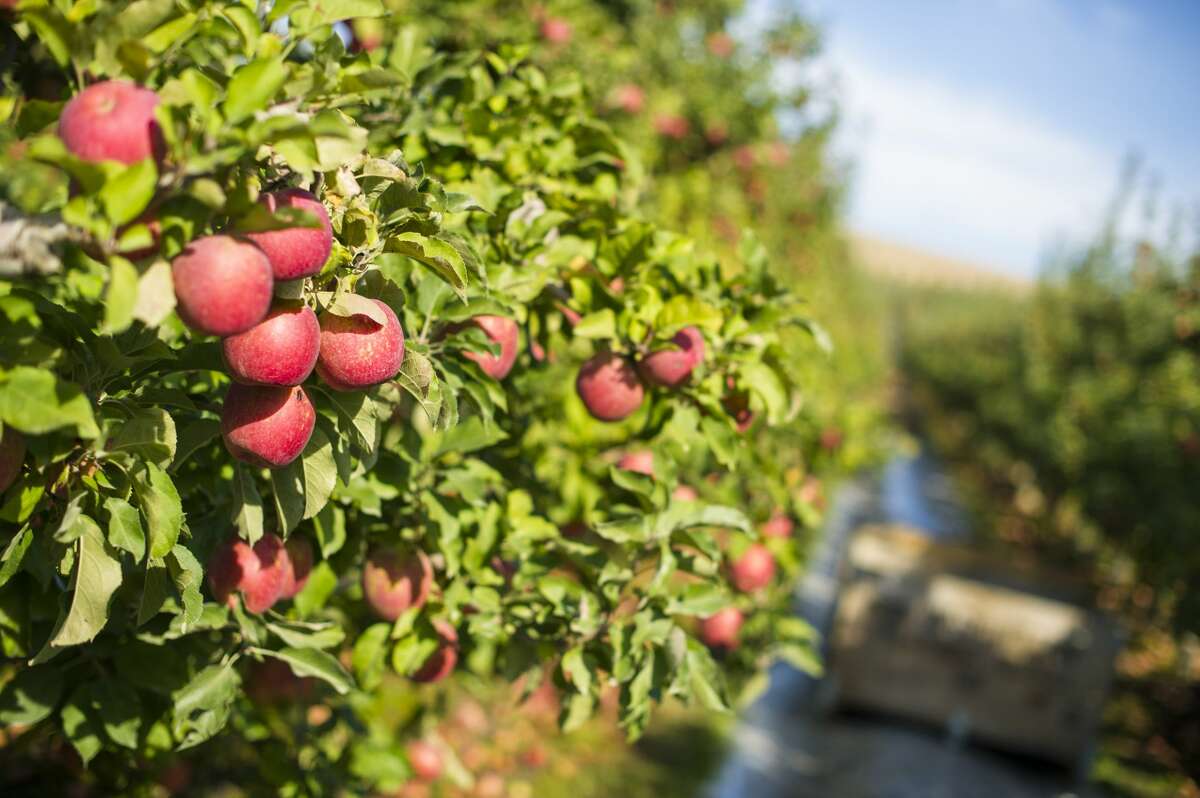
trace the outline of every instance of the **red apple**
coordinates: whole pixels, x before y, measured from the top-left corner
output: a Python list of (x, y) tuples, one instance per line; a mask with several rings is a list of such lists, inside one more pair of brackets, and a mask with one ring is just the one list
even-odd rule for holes
[(454, 627), (442, 620), (433, 620), (432, 623), (436, 630), (441, 641), (440, 646), (412, 676), (413, 681), (424, 683), (434, 683), (442, 680), (452, 672), (457, 664), (458, 652), (458, 636)]
[[(158, 784), (164, 787), (168, 795), (177, 795), (185, 793), (192, 784), (192, 764), (186, 759), (172, 759), (160, 770), (155, 778)], [(2, 0), (0, 6), (4, 6), (4, 2), (11, 2), (15, 5), (15, 0)]]
[(699, 500), (699, 495), (697, 491), (690, 486), (680, 484), (674, 490), (672, 496), (677, 501), (682, 501), (693, 502)]
[(265, 657), (262, 662), (255, 663), (251, 666), (246, 683), (246, 694), (259, 706), (277, 703), (294, 703), (306, 699), (312, 692), (314, 684), (312, 679), (298, 677), (288, 664), (282, 660), (272, 657)]
[(9, 426), (5, 426), (0, 434), (0, 493), (6, 491), (15, 481), (20, 473), (26, 452), (26, 445), (24, 437), (19, 431)]
[(286, 541), (284, 564), (284, 578), (280, 597), (284, 599), (292, 598), (303, 589), (307, 582), (313, 566), (314, 556), (312, 546), (306, 538), (298, 536), (293, 536)]
[(432, 564), (426, 554), (418, 549), (410, 553), (406, 553), (397, 548), (388, 547), (375, 550), (364, 563), (362, 579), (363, 592), (367, 602), (378, 616), (386, 621), (393, 621), (410, 608), (423, 606), (431, 589), (433, 578)]
[(489, 772), (482, 775), (476, 783), (474, 796), (477, 798), (504, 798), (507, 789), (504, 779), (500, 774), (493, 772)]
[(437, 780), (441, 774), (442, 768), (442, 756), (437, 747), (428, 741), (420, 740), (415, 740), (408, 743), (406, 751), (410, 766), (416, 778), (426, 782), (432, 782)]
[(626, 452), (619, 460), (617, 464), (619, 468), (653, 477), (654, 475), (654, 456), (652, 451), (648, 450), (638, 450), (636, 451)]
[(785, 513), (781, 511), (777, 511), (772, 517), (761, 526), (760, 530), (762, 535), (766, 537), (787, 539), (791, 537), (795, 526), (793, 520)]
[(843, 442), (843, 434), (839, 427), (831, 426), (823, 429), (820, 435), (820, 446), (827, 451), (833, 452), (839, 449)]
[(535, 770), (543, 767), (547, 764), (549, 757), (545, 747), (540, 743), (535, 742), (521, 754), (521, 761), (524, 766)]
[(724, 144), (729, 138), (729, 131), (728, 126), (723, 123), (715, 123), (705, 127), (705, 139), (712, 147), (718, 147)]
[(317, 361), (321, 339), (321, 332), (315, 313), (305, 305), (284, 304), (273, 309), (262, 322), (244, 332), (225, 338), (222, 343), (224, 357), (231, 376), (237, 381), (248, 384), (282, 386), (299, 385), (310, 375)]
[(470, 323), (480, 328), (491, 341), (500, 344), (500, 352), (497, 356), (490, 353), (465, 352), (464, 356), (476, 362), (485, 373), (497, 380), (503, 380), (510, 372), (517, 356), (518, 336), (518, 325), (513, 319), (501, 316), (484, 315), (473, 318)]
[(320, 350), (316, 370), (324, 382), (335, 390), (344, 391), (362, 390), (392, 378), (397, 374), (404, 360), (404, 334), (395, 312), (381, 300), (371, 300), (380, 308), (386, 318), (386, 324), (380, 325), (365, 315), (339, 316), (329, 312), (323, 313), (319, 319), (321, 334)]
[(108, 80), (86, 87), (63, 106), (58, 125), (58, 134), (69, 152), (83, 160), (93, 162), (109, 160), (129, 165), (151, 157), (161, 161), (165, 149), (161, 130), (153, 114), (160, 100), (156, 93), (126, 81)]
[(629, 114), (638, 114), (644, 106), (645, 98), (645, 93), (642, 88), (634, 84), (623, 84), (615, 89), (613, 96), (614, 104)]
[(247, 331), (263, 320), (270, 308), (274, 283), (270, 265), (265, 255), (254, 244), (225, 235), (213, 235), (192, 241), (171, 263), (178, 313), (187, 325), (203, 333), (221, 336), (230, 336)]
[(576, 383), (577, 392), (592, 416), (600, 421), (619, 421), (634, 413), (640, 406), (644, 398), (644, 389), (634, 368), (623, 358), (612, 352), (601, 352), (585, 363), (579, 371)]
[(709, 34), (706, 40), (708, 50), (714, 55), (722, 59), (727, 58), (734, 53), (735, 43), (732, 37), (727, 33), (720, 31)]
[(701, 620), (699, 628), (699, 635), (702, 642), (708, 647), (730, 651), (738, 647), (739, 639), (739, 633), (744, 621), (742, 613), (734, 607), (726, 607), (716, 613)]
[(541, 37), (550, 43), (557, 45), (563, 45), (569, 43), (572, 37), (573, 32), (572, 27), (569, 22), (563, 19), (555, 17), (550, 17), (543, 21), (540, 27)]
[(730, 567), (730, 577), (735, 587), (742, 592), (752, 592), (768, 586), (771, 582), (775, 573), (775, 559), (771, 552), (764, 546), (760, 544), (751, 544)]
[(743, 171), (751, 171), (756, 165), (757, 161), (757, 157), (753, 148), (749, 146), (743, 145), (735, 150), (733, 154), (734, 163), (737, 168)]
[(332, 230), (328, 214), (324, 206), (316, 196), (307, 191), (295, 188), (290, 188), (259, 196), (259, 202), (273, 212), (283, 208), (295, 208), (315, 215), (321, 224), (320, 228), (299, 227), (250, 233), (246, 236), (261, 248), (268, 258), (276, 280), (284, 281), (298, 279), (318, 274), (328, 259), (332, 248)]
[(285, 549), (276, 535), (265, 535), (252, 548), (245, 541), (235, 538), (229, 540), (214, 552), (209, 562), (207, 578), (216, 601), (233, 606), (233, 592), (241, 592), (246, 610), (253, 613), (263, 613), (279, 599), (285, 576), (283, 561)]
[(221, 415), (221, 429), (227, 450), (236, 458), (253, 465), (275, 468), (286, 466), (300, 456), (308, 442), (314, 429), (316, 416), (315, 410), (303, 388), (299, 386), (287, 387), (248, 386), (235, 383), (228, 389)]
[(460, 701), (454, 709), (451, 719), (454, 725), (466, 732), (473, 737), (481, 737), (488, 730), (490, 723), (487, 711), (481, 703), (469, 698)]
[(667, 388), (676, 388), (686, 382), (697, 365), (703, 361), (705, 348), (703, 336), (697, 328), (689, 326), (680, 330), (671, 340), (679, 348), (666, 348), (655, 351), (644, 358), (639, 365), (639, 370), (643, 378), (652, 384)]
[(690, 130), (690, 123), (684, 116), (664, 114), (654, 117), (654, 127), (656, 132), (663, 137), (679, 140), (685, 138)]

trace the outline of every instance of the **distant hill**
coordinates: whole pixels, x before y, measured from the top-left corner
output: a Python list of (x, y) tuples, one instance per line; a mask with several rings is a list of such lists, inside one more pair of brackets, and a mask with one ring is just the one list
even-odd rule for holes
[(938, 286), (961, 289), (996, 290), (1014, 293), (1024, 293), (1030, 290), (1033, 284), (1031, 280), (1002, 274), (988, 267), (938, 255), (907, 246), (892, 243), (861, 234), (852, 233), (847, 237), (852, 257), (869, 273), (879, 277), (908, 284)]

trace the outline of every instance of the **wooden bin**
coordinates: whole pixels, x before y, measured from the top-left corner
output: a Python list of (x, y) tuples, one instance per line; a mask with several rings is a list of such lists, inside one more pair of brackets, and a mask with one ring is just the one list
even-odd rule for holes
[(1004, 558), (961, 545), (937, 543), (913, 531), (895, 527), (864, 527), (853, 536), (844, 563), (829, 652), (830, 670), (836, 689), (836, 703), (945, 726), (991, 746), (1075, 767), (1088, 760), (1121, 638), (1111, 620), (1068, 598), (1079, 591), (1069, 578), (1034, 568), (1020, 568)]

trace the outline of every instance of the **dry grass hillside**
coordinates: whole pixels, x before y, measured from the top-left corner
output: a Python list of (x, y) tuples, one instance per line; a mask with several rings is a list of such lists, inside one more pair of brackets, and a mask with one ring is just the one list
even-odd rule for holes
[(917, 249), (888, 242), (853, 232), (848, 238), (852, 258), (869, 273), (878, 277), (909, 284), (935, 286), (960, 289), (998, 290), (1015, 293), (1025, 293), (1032, 285), (1031, 280), (1005, 275), (985, 266), (941, 256)]

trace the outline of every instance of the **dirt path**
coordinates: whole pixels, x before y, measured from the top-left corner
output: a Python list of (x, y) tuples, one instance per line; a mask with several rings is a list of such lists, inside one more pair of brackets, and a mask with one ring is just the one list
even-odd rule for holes
[[(771, 687), (744, 715), (734, 735), (732, 750), (704, 798), (1039, 798), (1090, 797), (1094, 794), (1073, 788), (1068, 774), (964, 743), (953, 729), (928, 729), (876, 717), (829, 714), (822, 711), (823, 683), (780, 663), (772, 673)], [(926, 455), (893, 460), (876, 479), (862, 479), (844, 487), (837, 496), (826, 521), (826, 533), (797, 595), (798, 611), (826, 636), (833, 614), (838, 568), (851, 532), (866, 523), (903, 523), (926, 531), (932, 538), (951, 539), (968, 534), (964, 512), (956, 505), (948, 479)]]

